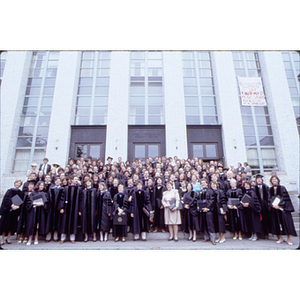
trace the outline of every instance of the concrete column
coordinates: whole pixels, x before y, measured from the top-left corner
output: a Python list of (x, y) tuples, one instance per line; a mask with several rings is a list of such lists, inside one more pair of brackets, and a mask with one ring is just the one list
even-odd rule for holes
[(183, 83), (182, 65), (181, 52), (173, 51), (175, 52), (163, 52), (163, 66), (164, 70), (163, 77), (165, 108), (166, 139), (166, 155), (172, 157), (177, 156), (181, 159), (188, 157), (187, 142), (187, 134), (185, 110), (185, 105)]
[(114, 161), (120, 156), (122, 157), (123, 161), (127, 160), (128, 132), (128, 111), (129, 103), (128, 105), (130, 78), (130, 52), (119, 52), (111, 52), (110, 82), (109, 89), (109, 93), (108, 110), (107, 121), (106, 150), (105, 159), (109, 156), (113, 157)]
[(278, 165), (281, 175), (287, 175), (288, 180), (284, 184), (290, 190), (299, 190), (299, 139), (292, 102), (287, 81), (283, 62), (281, 52), (260, 52), (259, 55), (265, 92), (267, 97), (268, 107), (276, 151)]
[(213, 71), (215, 89), (219, 123), (222, 124), (222, 133), (223, 147), (226, 166), (234, 165), (236, 167), (238, 162), (244, 163), (243, 162), (247, 161), (247, 156), (244, 137), (238, 92), (237, 87), (236, 75), (235, 73), (232, 56), (231, 52), (223, 51), (216, 52), (212, 52), (211, 56)]
[(47, 148), (46, 153), (46, 157), (48, 157), (50, 163), (58, 163), (63, 167), (67, 164), (69, 152), (71, 128), (70, 124), (74, 124), (74, 120), (76, 100), (78, 81), (80, 62), (80, 52), (74, 51), (61, 51), (59, 55), (59, 60), (56, 79), (55, 90), (53, 99), (52, 110), (49, 128)]
[[(8, 51), (1, 87), (1, 179), (1, 188), (3, 184), (4, 178), (11, 174), (15, 152), (14, 150), (16, 145), (20, 120), (20, 116), (22, 111), (28, 75), (31, 60), (32, 52), (28, 51)], [(10, 187), (14, 186), (9, 183), (8, 186)], [(9, 180), (13, 183), (14, 179)]]

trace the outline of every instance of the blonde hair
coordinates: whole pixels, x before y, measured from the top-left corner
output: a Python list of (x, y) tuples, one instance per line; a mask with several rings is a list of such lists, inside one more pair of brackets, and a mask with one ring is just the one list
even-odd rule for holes
[(21, 186), (23, 183), (24, 182), (20, 179), (16, 179), (18, 180), (15, 180), (14, 184), (18, 182), (20, 182)]

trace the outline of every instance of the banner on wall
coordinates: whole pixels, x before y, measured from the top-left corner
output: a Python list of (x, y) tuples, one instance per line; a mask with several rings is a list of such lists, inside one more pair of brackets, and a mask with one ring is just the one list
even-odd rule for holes
[(260, 77), (238, 77), (239, 86), (241, 95), (242, 105), (246, 105), (261, 106), (267, 105), (265, 95), (263, 89), (262, 82)]

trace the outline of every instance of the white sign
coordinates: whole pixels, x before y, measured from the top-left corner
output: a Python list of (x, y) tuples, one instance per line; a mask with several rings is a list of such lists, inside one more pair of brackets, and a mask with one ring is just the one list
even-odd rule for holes
[(238, 77), (239, 85), (241, 94), (242, 104), (243, 105), (249, 105), (262, 106), (267, 105), (263, 89), (262, 82), (260, 77)]

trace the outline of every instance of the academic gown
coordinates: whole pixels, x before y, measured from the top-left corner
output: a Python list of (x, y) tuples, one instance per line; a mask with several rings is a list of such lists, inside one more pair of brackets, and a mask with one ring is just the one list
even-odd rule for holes
[[(241, 221), (239, 209), (228, 209), (227, 216), (227, 220), (229, 227), (229, 231), (234, 233), (235, 232), (242, 231), (241, 225)], [(235, 198), (239, 200), (240, 201), (243, 195), (242, 190), (238, 188), (234, 189), (231, 189), (227, 190), (226, 194), (227, 198)]]
[[(198, 231), (200, 230), (198, 218), (197, 205), (197, 200), (198, 196), (196, 192), (192, 190), (186, 193), (185, 194), (183, 198), (183, 209), (182, 212), (183, 212), (182, 229), (184, 232), (189, 233), (189, 230), (194, 230)], [(189, 205), (189, 209), (188, 209), (184, 207), (185, 205)]]
[(154, 188), (154, 201), (155, 199), (154, 206), (154, 226), (157, 227), (164, 229), (165, 228), (164, 213), (164, 208), (161, 209), (162, 205), (161, 199), (162, 200), (163, 193), (166, 189), (164, 185), (155, 185)]
[(225, 233), (226, 232), (225, 221), (225, 215), (221, 213), (221, 207), (226, 214), (228, 210), (227, 205), (227, 201), (225, 195), (225, 193), (220, 189), (216, 189), (218, 190), (214, 190), (215, 200), (215, 204), (216, 206), (214, 212), (214, 218), (215, 232)]
[[(113, 201), (113, 211), (112, 215), (115, 216), (119, 212), (118, 208), (122, 209), (125, 213), (126, 214), (128, 213), (129, 207), (128, 196), (124, 193), (118, 193), (114, 196)], [(113, 237), (127, 237), (127, 225), (113, 225)]]
[(95, 188), (92, 188), (88, 189), (84, 189), (82, 192), (81, 212), (81, 216), (82, 232), (85, 233), (89, 234), (96, 233), (97, 231), (97, 220), (96, 213), (97, 213), (96, 209), (97, 199), (96, 194), (97, 192)]
[(23, 238), (25, 234), (25, 233), (27, 218), (27, 211), (26, 206), (25, 204), (28, 196), (28, 192), (25, 192), (24, 194), (23, 203), (20, 207), (20, 214), (17, 226), (17, 234), (19, 234), (23, 233)]
[(61, 220), (60, 233), (69, 234), (76, 234), (77, 232), (77, 228), (79, 220), (78, 216), (78, 212), (80, 211), (82, 199), (82, 188), (79, 186), (65, 186), (65, 200), (63, 210), (64, 208), (64, 212), (65, 213), (61, 214)]
[(154, 186), (152, 186), (146, 185), (144, 188), (144, 189), (148, 194), (148, 195), (150, 202), (151, 207), (151, 211), (154, 210), (155, 205), (154, 190)]
[(63, 187), (59, 187), (51, 186), (48, 191), (50, 204), (49, 202), (49, 211), (47, 215), (46, 228), (46, 234), (50, 232), (53, 233), (56, 231), (58, 232), (60, 227), (60, 211), (64, 206), (65, 189)]
[(133, 213), (134, 215), (132, 222), (132, 226), (131, 231), (134, 234), (139, 234), (142, 232), (149, 232), (150, 228), (149, 219), (143, 211), (143, 207), (145, 207), (150, 212), (151, 208), (150, 200), (146, 191), (142, 190), (135, 190), (133, 194), (132, 195), (132, 199), (130, 207), (130, 213)]
[(24, 194), (21, 190), (13, 188), (9, 189), (8, 189), (3, 198), (0, 210), (1, 219), (0, 220), (0, 234), (4, 233), (5, 231), (6, 235), (10, 230), (12, 235), (17, 231), (18, 218), (21, 212), (21, 206), (20, 208), (16, 210), (12, 210), (11, 208), (12, 202), (12, 198), (16, 195), (18, 195), (23, 201), (24, 195)]
[[(125, 187), (124, 192), (128, 197), (129, 199), (130, 195), (131, 197), (133, 193), (136, 189), (136, 186), (128, 187), (129, 186)], [(132, 222), (133, 220), (129, 213), (128, 214), (128, 220), (127, 225), (131, 227), (132, 227)]]
[(110, 228), (110, 225), (112, 217), (107, 215), (112, 213), (112, 205), (113, 205), (110, 192), (106, 191), (100, 192), (102, 191), (98, 191), (97, 194), (97, 231), (108, 232), (109, 232)]
[[(276, 192), (273, 185), (270, 189), (270, 195), (269, 206), (271, 217), (271, 233), (278, 235), (288, 235), (297, 236), (291, 212), (294, 212), (294, 208), (292, 202), (288, 193), (285, 187), (281, 185), (277, 185), (277, 190)], [(272, 204), (277, 195), (280, 197), (280, 201), (279, 205), (283, 210), (276, 209), (272, 207)]]
[[(35, 235), (35, 234), (38, 229), (38, 234), (41, 235), (45, 235), (46, 233), (46, 225), (47, 215), (49, 208), (49, 195), (43, 191), (33, 191), (27, 198), (25, 203), (27, 211), (27, 219), (26, 223), (25, 236)], [(32, 198), (39, 194), (43, 194), (45, 199), (44, 204), (44, 206), (34, 206), (33, 203), (34, 200)]]
[(257, 185), (254, 187), (256, 194), (261, 206), (262, 225), (263, 229), (264, 237), (268, 237), (268, 235), (271, 230), (271, 220), (270, 213), (268, 205), (270, 196), (269, 189), (269, 187), (265, 184), (263, 183), (261, 188)]
[(198, 214), (200, 232), (207, 233), (215, 233), (214, 220), (213, 216), (215, 205), (215, 198), (213, 190), (209, 188), (208, 188), (201, 189), (197, 199), (206, 201), (206, 208), (210, 209), (209, 210), (208, 212), (199, 211)]
[(250, 234), (254, 232), (260, 236), (258, 237), (264, 237), (262, 225), (260, 219), (261, 206), (259, 201), (253, 188), (246, 190), (246, 192), (251, 198), (250, 205), (247, 207), (243, 207), (242, 203), (238, 204), (238, 208), (240, 213), (241, 219), (241, 223), (242, 231), (246, 233)]

